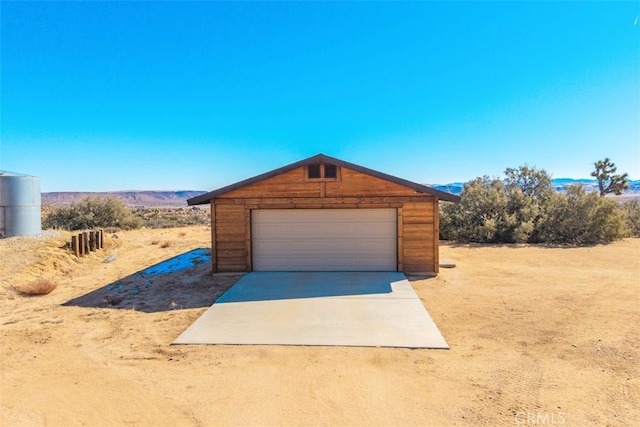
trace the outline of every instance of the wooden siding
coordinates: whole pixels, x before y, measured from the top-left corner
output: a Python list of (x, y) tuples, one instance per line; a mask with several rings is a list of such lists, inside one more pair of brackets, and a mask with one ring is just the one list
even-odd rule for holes
[(398, 271), (409, 273), (437, 273), (438, 269), (438, 201), (433, 195), (420, 194), (409, 188), (368, 175), (342, 168), (340, 172), (341, 181), (315, 182), (305, 180), (305, 168), (299, 168), (230, 192), (212, 200), (212, 264), (214, 272), (246, 272), (252, 270), (251, 227), (251, 209), (343, 209), (394, 208), (398, 211)]
[(320, 182), (305, 181), (305, 168), (299, 168), (233, 191), (220, 196), (219, 199), (257, 198), (286, 197), (320, 197)]
[(437, 267), (434, 258), (434, 254), (438, 251), (437, 242), (437, 238), (434, 242), (434, 225), (433, 206), (438, 204), (433, 198), (426, 198), (423, 203), (409, 202), (403, 204), (402, 213), (402, 231), (403, 235), (402, 240), (402, 245), (398, 247), (401, 253), (403, 262), (402, 271), (409, 273), (437, 273)]
[(215, 224), (212, 223), (212, 229), (215, 230), (215, 241), (212, 245), (212, 258), (215, 258), (216, 272), (237, 272), (248, 271), (247, 266), (247, 255), (245, 217), (245, 207), (241, 205), (223, 205), (215, 203), (215, 199), (211, 209), (215, 211)]
[(340, 169), (340, 181), (320, 181), (306, 180), (306, 168), (302, 167), (282, 174), (244, 187), (219, 196), (219, 199), (260, 198), (276, 198), (280, 197), (291, 198), (351, 197), (358, 196), (368, 197), (373, 196), (413, 196), (417, 194), (415, 190), (378, 178), (343, 168)]
[(326, 182), (326, 197), (364, 196), (368, 197), (377, 196), (414, 196), (417, 194), (415, 190), (399, 185), (395, 183), (343, 168), (341, 171), (341, 181), (335, 182)]

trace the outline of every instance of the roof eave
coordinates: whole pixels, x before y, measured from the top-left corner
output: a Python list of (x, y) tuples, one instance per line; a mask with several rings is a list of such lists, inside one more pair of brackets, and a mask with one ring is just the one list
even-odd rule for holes
[(288, 171), (301, 167), (314, 162), (322, 161), (323, 154), (319, 154), (293, 163), (246, 179), (201, 195), (187, 200), (188, 205), (197, 205), (209, 203), (210, 200), (216, 197), (229, 192), (258, 182)]
[(460, 202), (460, 197), (437, 189), (390, 175), (348, 162), (322, 154), (316, 155), (282, 167), (244, 180), (195, 197), (187, 200), (188, 206), (206, 204), (216, 197), (229, 192), (258, 182), (289, 171), (301, 167), (314, 163), (322, 162), (331, 163), (359, 172), (414, 189), (417, 193), (425, 193), (446, 201), (456, 202)]

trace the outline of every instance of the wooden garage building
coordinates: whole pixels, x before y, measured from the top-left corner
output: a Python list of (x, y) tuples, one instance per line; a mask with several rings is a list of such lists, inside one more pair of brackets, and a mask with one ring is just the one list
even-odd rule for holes
[(398, 271), (408, 273), (437, 273), (439, 264), (439, 245), (438, 204), (440, 200), (455, 202), (460, 201), (457, 196), (321, 154), (187, 200), (189, 205), (211, 204), (212, 264), (214, 272), (284, 271)]

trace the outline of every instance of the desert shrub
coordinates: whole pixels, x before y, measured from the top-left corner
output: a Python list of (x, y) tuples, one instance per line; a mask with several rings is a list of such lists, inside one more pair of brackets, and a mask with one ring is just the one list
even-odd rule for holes
[(601, 197), (595, 192), (587, 193), (581, 185), (573, 185), (566, 188), (566, 193), (560, 193), (553, 195), (550, 205), (543, 220), (540, 224), (539, 231), (541, 241), (549, 243), (574, 244), (578, 245), (602, 243), (608, 243), (622, 238), (627, 235), (626, 214), (618, 205), (615, 200)]
[(607, 243), (631, 235), (640, 235), (640, 207), (637, 202), (618, 206), (615, 200), (599, 197), (598, 193), (587, 193), (581, 185), (567, 187), (566, 193), (556, 193), (551, 186), (551, 177), (543, 170), (522, 166), (518, 169), (506, 169), (504, 180), (481, 177), (464, 184), (459, 204), (443, 203), (440, 208), (440, 235), (441, 239), (465, 242), (498, 243), (552, 243), (580, 245), (584, 244)]
[(143, 225), (143, 221), (138, 217), (134, 216), (122, 201), (112, 197), (105, 197), (89, 196), (79, 201), (74, 203), (69, 206), (65, 206), (54, 208), (46, 217), (43, 221), (43, 227), (48, 228), (57, 228), (69, 230), (79, 230), (95, 228), (134, 229), (139, 228)]
[(627, 237), (640, 237), (640, 202), (638, 199), (623, 203), (620, 205), (620, 209), (625, 213), (627, 230)]
[(142, 219), (145, 227), (150, 228), (165, 228), (180, 227), (198, 225), (210, 225), (210, 211), (208, 207), (204, 208), (194, 206), (190, 208), (136, 208), (132, 213)]
[(464, 184), (461, 200), (458, 204), (445, 204), (442, 209), (440, 223), (441, 237), (446, 240), (477, 242), (495, 242), (497, 229), (504, 219), (507, 202), (503, 182), (484, 176)]
[(440, 213), (440, 222), (441, 238), (448, 240), (489, 243), (518, 243), (538, 240), (537, 233), (537, 226), (552, 195), (551, 178), (544, 170), (522, 166), (518, 169), (509, 168), (505, 172), (506, 179), (502, 180), (496, 178), (492, 179), (487, 176), (477, 178), (464, 185), (460, 203), (456, 204), (443, 204)]
[(50, 293), (57, 287), (57, 283), (48, 279), (42, 278), (31, 282), (19, 285), (14, 285), (13, 288), (18, 294), (25, 296), (34, 296), (45, 295)]
[(500, 242), (525, 242), (533, 229), (528, 214), (520, 211), (519, 205), (526, 203), (521, 191), (514, 188), (506, 189), (504, 183), (498, 179), (491, 179), (486, 176), (474, 180), (464, 185), (461, 201), (457, 204), (443, 204), (441, 209), (440, 222), (441, 238), (448, 240), (485, 243)]

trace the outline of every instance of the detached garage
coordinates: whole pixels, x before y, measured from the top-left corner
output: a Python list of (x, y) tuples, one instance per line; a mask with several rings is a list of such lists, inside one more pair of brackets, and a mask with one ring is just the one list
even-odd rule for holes
[(188, 205), (211, 204), (213, 272), (285, 271), (398, 271), (408, 273), (438, 273), (438, 200), (458, 202), (457, 196), (324, 155), (320, 154), (306, 159), (188, 200)]

